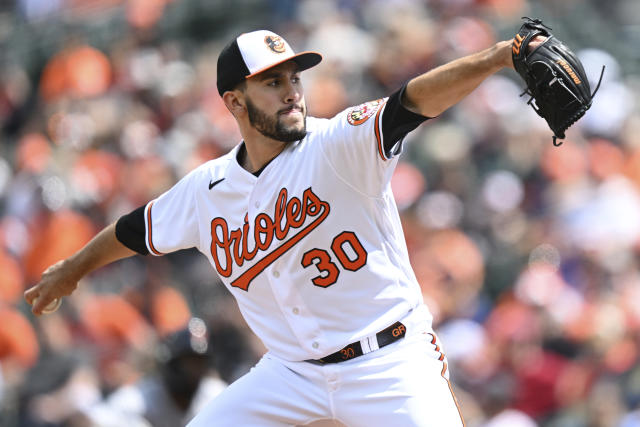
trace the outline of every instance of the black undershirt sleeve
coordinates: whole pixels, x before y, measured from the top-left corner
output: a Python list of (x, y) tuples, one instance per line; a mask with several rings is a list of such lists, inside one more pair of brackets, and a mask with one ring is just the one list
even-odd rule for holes
[(121, 217), (120, 217), (116, 223), (116, 230), (115, 228), (116, 237), (124, 246), (142, 255), (146, 255), (149, 254), (145, 240), (145, 227), (144, 212), (146, 205), (144, 205)]
[(396, 147), (398, 142), (402, 140), (405, 136), (429, 118), (413, 112), (402, 105), (401, 99), (407, 85), (405, 84), (402, 88), (395, 92), (388, 98), (382, 118), (382, 129), (384, 150), (388, 158), (397, 153), (398, 149)]

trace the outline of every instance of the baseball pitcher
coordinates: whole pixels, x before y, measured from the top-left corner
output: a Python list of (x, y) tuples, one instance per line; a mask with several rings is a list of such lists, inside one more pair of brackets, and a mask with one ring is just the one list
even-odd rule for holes
[(110, 262), (136, 254), (157, 256), (193, 246), (206, 256), (220, 279), (234, 296), (247, 323), (269, 350), (249, 373), (232, 384), (191, 421), (190, 426), (283, 426), (308, 424), (318, 420), (335, 420), (349, 426), (464, 426), (449, 380), (448, 362), (431, 324), (432, 320), (411, 267), (390, 182), (407, 133), (458, 102), (494, 72), (512, 66), (512, 41), (503, 41), (484, 51), (453, 61), (414, 78), (392, 95), (351, 107), (329, 119), (307, 117), (301, 72), (321, 62), (321, 55), (314, 52), (295, 53), (281, 36), (264, 30), (242, 34), (225, 46), (218, 59), (217, 90), (236, 120), (243, 139), (227, 154), (197, 167), (165, 193), (105, 228), (79, 252), (44, 271), (41, 281), (24, 294), (36, 316), (59, 303), (61, 298), (72, 293), (83, 276)]

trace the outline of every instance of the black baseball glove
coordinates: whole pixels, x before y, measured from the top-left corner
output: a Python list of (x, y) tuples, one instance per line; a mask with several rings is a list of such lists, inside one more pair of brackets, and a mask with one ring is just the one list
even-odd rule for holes
[[(540, 116), (544, 118), (553, 132), (553, 144), (557, 146), (562, 145), (555, 140), (565, 138), (565, 131), (580, 118), (585, 114), (592, 104), (592, 99), (599, 87), (604, 70), (604, 66), (595, 91), (591, 93), (589, 83), (581, 62), (573, 52), (550, 32), (550, 28), (546, 26), (538, 19), (522, 18), (526, 20), (515, 37), (512, 46), (512, 58), (516, 70), (526, 83), (527, 89), (521, 96), (527, 94), (531, 96), (528, 102)], [(528, 44), (537, 36), (547, 37), (542, 43), (531, 49)]]

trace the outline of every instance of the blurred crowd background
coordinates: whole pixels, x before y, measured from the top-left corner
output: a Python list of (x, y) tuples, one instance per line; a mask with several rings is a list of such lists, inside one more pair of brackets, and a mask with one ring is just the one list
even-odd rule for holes
[(594, 86), (603, 64), (607, 69), (592, 107), (559, 147), (552, 147), (551, 132), (520, 95), (525, 85), (511, 69), (497, 74), (457, 106), (411, 133), (392, 183), (405, 228), (411, 259), (452, 367), (452, 380), (468, 426), (640, 426), (640, 107), (640, 2), (634, 0), (115, 0), (17, 0), (0, 2), (0, 426), (173, 426), (182, 424), (209, 398), (246, 372), (264, 352), (204, 257), (192, 250), (161, 257), (134, 257), (108, 266), (87, 277), (56, 313), (35, 318), (21, 296), (47, 266), (74, 253), (101, 228), (162, 193), (194, 167), (229, 150), (241, 138), (216, 91), (216, 56), (225, 43), (242, 32), (267, 27), (283, 35), (298, 52), (309, 48), (324, 53), (324, 62), (302, 75), (310, 114), (329, 118), (348, 106), (389, 95), (412, 77), (442, 63), (512, 37), (524, 16), (541, 17), (581, 58)]

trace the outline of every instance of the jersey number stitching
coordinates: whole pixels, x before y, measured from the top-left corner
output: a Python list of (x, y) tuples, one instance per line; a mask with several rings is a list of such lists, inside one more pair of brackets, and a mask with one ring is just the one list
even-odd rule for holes
[[(334, 238), (331, 245), (331, 251), (335, 256), (343, 268), (350, 271), (356, 271), (363, 267), (367, 261), (367, 253), (354, 232), (348, 231), (344, 231)], [(336, 283), (340, 273), (338, 266), (333, 262), (331, 256), (327, 250), (315, 248), (305, 252), (302, 258), (301, 263), (304, 269), (314, 264), (321, 274), (311, 279), (313, 284), (320, 287), (327, 287)], [(352, 255), (353, 259), (348, 255), (345, 249), (345, 245), (348, 245), (355, 256)]]

